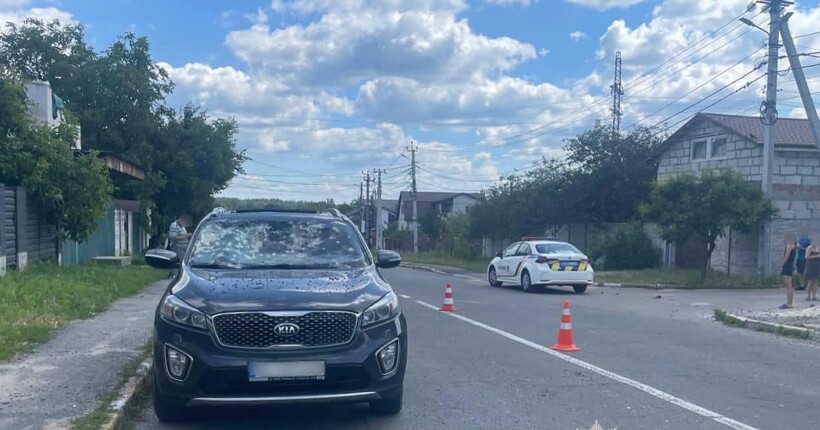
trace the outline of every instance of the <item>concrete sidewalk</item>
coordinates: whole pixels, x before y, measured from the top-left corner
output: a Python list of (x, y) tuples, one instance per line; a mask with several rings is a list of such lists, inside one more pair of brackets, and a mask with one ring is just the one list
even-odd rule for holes
[(169, 281), (159, 281), (148, 286), (135, 296), (118, 300), (105, 312), (91, 319), (72, 322), (57, 332), (50, 341), (37, 347), (32, 353), (18, 355), (8, 363), (0, 364), (0, 429), (18, 430), (67, 428), (72, 420), (95, 409), (101, 396), (114, 389), (120, 378), (121, 369), (139, 353), (152, 334), (154, 311)]

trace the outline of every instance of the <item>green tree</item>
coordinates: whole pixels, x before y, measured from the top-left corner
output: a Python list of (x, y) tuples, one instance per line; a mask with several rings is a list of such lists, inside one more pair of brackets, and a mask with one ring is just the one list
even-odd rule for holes
[(715, 248), (717, 239), (724, 237), (727, 227), (739, 232), (749, 232), (765, 220), (771, 219), (777, 211), (770, 199), (764, 197), (759, 187), (748, 181), (733, 171), (726, 170), (719, 172), (707, 172), (698, 177), (690, 175), (682, 175), (656, 185), (648, 202), (641, 206), (641, 213), (644, 219), (660, 226), (663, 238), (676, 244), (682, 244), (691, 238), (703, 239), (707, 244), (705, 264), (701, 276), (705, 278), (708, 263)]
[(201, 216), (209, 212), (215, 205), (213, 196), (227, 187), (231, 179), (237, 175), (243, 173), (242, 164), (246, 159), (244, 152), (236, 150), (236, 138), (237, 128), (234, 121), (220, 118), (213, 120), (203, 111), (189, 104), (174, 115), (169, 117), (161, 132), (162, 143), (166, 150), (155, 162), (158, 169), (164, 173), (167, 184), (153, 196), (158, 209), (165, 217), (157, 220), (163, 227), (170, 222), (170, 218), (181, 213), (189, 213), (195, 216)]
[(611, 126), (597, 124), (594, 128), (567, 140), (565, 146), (568, 162), (575, 167), (574, 188), (577, 194), (585, 197), (577, 201), (576, 212), (583, 213), (586, 222), (625, 222), (637, 218), (639, 205), (648, 198), (652, 190), (652, 183), (657, 173), (657, 152), (664, 137), (651, 129), (639, 128), (626, 135), (614, 134)]
[(444, 233), (445, 243), (447, 247), (446, 252), (453, 257), (463, 259), (468, 259), (473, 257), (469, 238), (471, 220), (469, 214), (465, 213), (463, 214), (455, 215), (447, 218), (444, 222)]
[[(145, 180), (128, 182), (113, 192), (120, 198), (140, 199), (144, 208), (156, 208), (153, 219), (163, 224), (177, 212), (202, 213), (211, 207), (213, 194), (225, 188), (232, 177), (239, 173), (245, 155), (235, 149), (236, 124), (231, 120), (209, 117), (192, 105), (177, 113), (165, 105), (165, 98), (173, 89), (173, 84), (165, 71), (153, 60), (147, 38), (128, 33), (121, 36), (102, 52), (96, 53), (85, 41), (84, 28), (79, 25), (62, 25), (59, 21), (45, 22), (28, 18), (20, 25), (9, 24), (0, 36), (0, 64), (17, 71), (26, 79), (47, 80), (80, 122), (84, 148), (110, 152), (136, 165), (145, 171)], [(155, 233), (166, 227), (154, 223)]]
[(54, 129), (47, 125), (38, 123), (28, 115), (27, 100), (22, 80), (0, 66), (0, 181), (10, 185), (23, 185), (45, 209), (49, 221), (56, 225), (61, 236), (80, 241), (85, 240), (96, 229), (96, 221), (103, 216), (110, 201), (112, 187), (106, 166), (95, 151), (84, 154), (75, 152), (71, 147), (76, 135), (76, 124), (70, 120)]

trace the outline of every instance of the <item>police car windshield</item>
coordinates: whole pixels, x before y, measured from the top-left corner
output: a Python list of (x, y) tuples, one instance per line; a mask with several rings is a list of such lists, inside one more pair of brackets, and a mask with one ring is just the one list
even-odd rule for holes
[(582, 254), (579, 250), (573, 246), (569, 244), (560, 243), (558, 244), (540, 244), (536, 245), (536, 249), (539, 254)]
[(202, 226), (196, 235), (188, 262), (189, 266), (211, 267), (218, 265), (240, 268), (302, 269), (311, 268), (356, 268), (365, 266), (367, 261), (361, 244), (352, 227), (346, 223), (334, 220), (296, 219), (294, 220), (221, 220), (208, 223)]

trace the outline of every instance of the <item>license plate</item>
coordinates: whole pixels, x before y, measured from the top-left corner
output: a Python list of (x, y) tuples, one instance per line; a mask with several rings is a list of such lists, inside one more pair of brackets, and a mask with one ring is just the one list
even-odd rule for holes
[(264, 362), (250, 361), (248, 364), (248, 377), (250, 382), (281, 381), (314, 380), (320, 381), (325, 379), (325, 363), (321, 361), (272, 362)]

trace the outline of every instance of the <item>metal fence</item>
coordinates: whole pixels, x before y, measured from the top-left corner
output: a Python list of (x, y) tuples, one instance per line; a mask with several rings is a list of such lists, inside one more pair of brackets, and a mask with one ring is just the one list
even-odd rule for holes
[(3, 271), (7, 268), (24, 268), (29, 264), (42, 261), (57, 260), (59, 246), (55, 227), (46, 221), (45, 212), (39, 204), (26, 192), (24, 187), (13, 187), (0, 184), (0, 194), (2, 201), (0, 208), (0, 250), (0, 267)]

